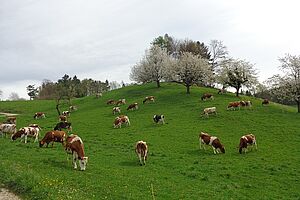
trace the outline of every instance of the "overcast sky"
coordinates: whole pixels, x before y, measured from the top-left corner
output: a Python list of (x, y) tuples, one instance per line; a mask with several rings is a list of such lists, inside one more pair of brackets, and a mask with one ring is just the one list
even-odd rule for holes
[(178, 39), (183, 39), (187, 38), (203, 42), (208, 45), (211, 39), (221, 40), (228, 47), (230, 57), (244, 59), (254, 64), (259, 72), (259, 80), (264, 80), (278, 72), (278, 57), (282, 57), (287, 53), (295, 55), (300, 55), (300, 30), (299, 26), (300, 12), (300, 1), (294, 0), (174, 0), (125, 0), (0, 0), (0, 88), (3, 92), (2, 99), (6, 99), (11, 92), (17, 92), (19, 96), (28, 99), (26, 92), (26, 86), (33, 84), (39, 86), (44, 79), (56, 81), (65, 74), (72, 76), (77, 75), (78, 79), (90, 78), (103, 81), (110, 80), (129, 82), (129, 75), (131, 67), (140, 59), (154, 38), (166, 33)]

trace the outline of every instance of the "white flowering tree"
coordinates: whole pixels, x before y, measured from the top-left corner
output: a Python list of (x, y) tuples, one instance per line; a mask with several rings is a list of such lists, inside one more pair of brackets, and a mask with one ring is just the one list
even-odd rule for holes
[(141, 82), (143, 83), (156, 81), (157, 87), (160, 87), (160, 83), (164, 78), (166, 73), (166, 69), (165, 66), (168, 65), (170, 58), (168, 54), (166, 49), (161, 47), (157, 45), (153, 45), (150, 49), (146, 51), (145, 55), (140, 62), (139, 62), (134, 66), (132, 67), (130, 75), (130, 79), (137, 82)]
[(223, 42), (218, 40), (211, 40), (210, 42), (209, 49), (211, 57), (211, 60), (212, 70), (215, 70), (219, 67), (221, 62), (226, 59), (228, 55), (228, 51), (226, 46), (222, 44), (224, 43)]
[(258, 83), (256, 75), (258, 74), (254, 68), (254, 65), (246, 61), (237, 59), (231, 59), (233, 58), (226, 60), (225, 60), (221, 62), (220, 68), (217, 73), (218, 73), (218, 82), (224, 86), (230, 86), (236, 89), (236, 96), (239, 96), (239, 92), (242, 87), (244, 86), (250, 89)]
[(286, 54), (284, 58), (279, 58), (280, 63), (281, 61), (281, 66), (279, 67), (284, 74), (283, 76), (279, 75), (275, 75), (269, 79), (269, 81), (272, 93), (279, 99), (281, 100), (285, 100), (292, 101), (296, 102), (298, 109), (298, 113), (300, 113), (300, 56), (290, 55), (291, 54)]
[(200, 57), (199, 55), (193, 55), (193, 53), (189, 52), (183, 52), (180, 57), (179, 59), (173, 59), (173, 64), (166, 65), (168, 66), (168, 79), (178, 83), (183, 84), (186, 88), (186, 93), (189, 94), (190, 92), (190, 87), (194, 84), (202, 83), (206, 83), (210, 81), (212, 78), (213, 74), (210, 68), (210, 66), (208, 60)]

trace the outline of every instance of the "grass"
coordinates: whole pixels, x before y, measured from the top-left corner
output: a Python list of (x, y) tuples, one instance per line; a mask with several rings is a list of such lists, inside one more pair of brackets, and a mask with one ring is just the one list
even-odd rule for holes
[[(250, 99), (254, 104), (252, 109), (242, 109), (238, 111), (226, 111), (227, 102), (239, 100), (234, 94), (228, 94), (218, 95), (216, 89), (193, 87), (190, 95), (185, 95), (185, 88), (179, 85), (166, 83), (159, 89), (153, 84), (126, 87), (106, 93), (102, 98), (89, 97), (73, 100), (73, 104), (77, 106), (78, 110), (71, 114), (70, 120), (73, 126), (73, 132), (78, 134), (84, 141), (86, 155), (90, 158), (86, 171), (73, 170), (70, 156), (69, 161), (61, 145), (55, 144), (54, 148), (40, 148), (32, 140), (27, 145), (18, 141), (13, 142), (6, 138), (0, 138), (1, 151), (0, 174), (0, 182), (18, 194), (25, 199), (210, 199), (299, 199), (300, 155), (299, 145), (300, 141), (300, 115), (296, 112), (296, 108), (273, 103), (267, 106), (261, 106), (261, 100), (243, 96), (239, 99)], [(37, 101), (18, 102), (0, 102), (0, 112), (13, 112), (21, 114), (17, 117), (17, 127), (20, 128), (34, 122), (43, 127), (42, 136), (54, 127), (58, 120), (54, 101)], [(128, 115), (132, 126), (114, 130), (112, 124), (115, 116), (112, 115), (112, 106), (106, 105), (107, 99), (121, 99), (126, 98), (127, 104), (121, 106), (122, 113)], [(211, 149), (199, 150), (198, 136), (200, 131), (205, 131), (220, 138), (226, 149), (226, 154), (214, 155)], [(258, 149), (241, 156), (237, 148), (240, 137), (247, 133), (253, 133), (257, 136)], [(137, 140), (145, 140), (149, 147), (149, 158), (146, 166), (140, 166), (134, 151), (134, 145)], [(207, 118), (200, 117), (203, 108), (217, 106), (218, 115)], [(152, 118), (154, 114), (165, 114), (166, 125), (157, 125), (153, 123)], [(215, 101), (200, 101), (200, 97), (205, 92), (214, 93)], [(153, 95), (157, 98), (155, 103), (142, 104), (143, 97)], [(46, 119), (33, 120), (33, 114), (39, 111), (46, 112)], [(134, 111), (126, 111), (128, 103), (139, 102), (139, 109)], [(63, 109), (67, 110), (67, 104)]]

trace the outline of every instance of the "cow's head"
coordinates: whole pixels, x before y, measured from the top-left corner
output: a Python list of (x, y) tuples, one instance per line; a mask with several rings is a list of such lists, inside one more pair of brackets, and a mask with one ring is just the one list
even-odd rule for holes
[(88, 157), (83, 157), (83, 158), (79, 160), (80, 170), (84, 171), (86, 168), (87, 163), (88, 161)]
[(220, 151), (223, 153), (225, 153), (225, 147), (222, 145), (221, 144)]
[(15, 140), (20, 137), (22, 137), (20, 136), (26, 132), (22, 129), (18, 131), (11, 136), (12, 141), (13, 140)]
[(39, 147), (44, 147), (42, 146), (46, 143), (45, 142), (41, 140), (40, 142), (39, 140)]

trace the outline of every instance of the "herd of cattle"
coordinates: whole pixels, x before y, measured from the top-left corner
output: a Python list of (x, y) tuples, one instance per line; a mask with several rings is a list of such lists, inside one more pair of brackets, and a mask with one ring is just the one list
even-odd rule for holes
[[(73, 155), (73, 165), (74, 169), (77, 169), (76, 161), (79, 161), (80, 170), (85, 170), (89, 158), (85, 156), (83, 143), (81, 139), (78, 135), (74, 134), (69, 135), (63, 130), (72, 131), (71, 123), (66, 120), (70, 116), (70, 112), (78, 109), (74, 106), (70, 106), (69, 111), (63, 111), (59, 117), (59, 121), (53, 129), (53, 130), (46, 132), (45, 136), (39, 141), (39, 146), (43, 147), (45, 143), (48, 146), (51, 142), (53, 147), (54, 142), (62, 143), (66, 152)], [(17, 130), (16, 125), (16, 117), (7, 117), (6, 121), (0, 124), (0, 133), (6, 138), (6, 134), (10, 134), (13, 141), (19, 138), (24, 139), (24, 143), (27, 143), (27, 137), (33, 137), (35, 142), (37, 142), (40, 134), (41, 129), (38, 124), (30, 124)], [(121, 111), (120, 105), (126, 105), (126, 99), (121, 99), (117, 101), (111, 99), (107, 101), (107, 105), (115, 105), (112, 109), (113, 115), (120, 114), (114, 119), (113, 126), (115, 128), (121, 128), (123, 124), (130, 127), (130, 121), (128, 116), (124, 115), (120, 115)], [(225, 153), (225, 148), (218, 138), (207, 133), (201, 132), (199, 136), (199, 141), (200, 149), (205, 149), (205, 144), (212, 147), (214, 154), (219, 153)], [(239, 149), (239, 153), (246, 153), (247, 149), (254, 146), (257, 150), (256, 136), (252, 134), (248, 134), (240, 137)], [(135, 146), (135, 151), (139, 159), (141, 165), (145, 165), (148, 152), (148, 147), (146, 142), (142, 141), (138, 141)], [(227, 110), (231, 110), (240, 109), (240, 107), (251, 107), (252, 103), (249, 101), (240, 101), (236, 102), (230, 102), (227, 107)], [(202, 115), (208, 116), (211, 114), (217, 114), (217, 110), (216, 107), (204, 108)], [(159, 123), (164, 124), (165, 115), (153, 115), (153, 121), (158, 124)], [(214, 100), (214, 96), (211, 94), (204, 94), (201, 98), (202, 101), (210, 100)], [(147, 96), (143, 101), (143, 105), (147, 102), (155, 102), (155, 96)], [(36, 112), (33, 117), (35, 119), (44, 118), (47, 116), (42, 112)], [(138, 110), (138, 102), (128, 105), (127, 110)], [(269, 100), (264, 99), (261, 105), (265, 105), (269, 104)]]

